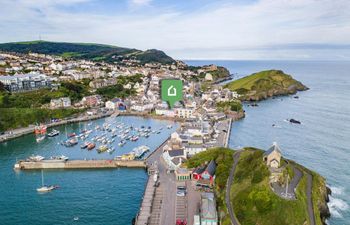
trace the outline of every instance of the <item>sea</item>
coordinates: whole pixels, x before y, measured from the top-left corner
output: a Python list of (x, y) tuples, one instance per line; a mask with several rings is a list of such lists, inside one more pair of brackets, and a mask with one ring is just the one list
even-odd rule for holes
[[(35, 191), (41, 184), (41, 171), (14, 171), (13, 166), (17, 159), (23, 159), (35, 153), (48, 157), (63, 154), (73, 159), (109, 159), (127, 152), (140, 145), (146, 144), (153, 150), (161, 143), (177, 128), (175, 124), (171, 130), (165, 128), (171, 122), (133, 117), (117, 117), (76, 124), (72, 124), (58, 127), (62, 134), (52, 139), (46, 139), (40, 143), (36, 143), (34, 135), (28, 135), (0, 144), (0, 225), (20, 224), (37, 225), (61, 224), (124, 225), (130, 224), (139, 209), (147, 178), (146, 172), (142, 169), (73, 170), (60, 170), (44, 171), (45, 183), (60, 185), (59, 189), (47, 194), (39, 194)], [(233, 124), (229, 144), (231, 148), (240, 148), (250, 146), (266, 149), (274, 142), (278, 142), (284, 156), (300, 163), (324, 176), (333, 193), (329, 205), (332, 216), (327, 222), (331, 225), (350, 225), (350, 78), (350, 62), (320, 61), (200, 61), (185, 61), (192, 65), (218, 64), (229, 69), (235, 79), (266, 69), (281, 69), (309, 87), (308, 91), (297, 93), (298, 99), (292, 96), (280, 97), (259, 102), (257, 107), (252, 107), (245, 104), (246, 117)], [(137, 127), (144, 126), (159, 129), (163, 128), (161, 133), (152, 135), (147, 139), (141, 139), (137, 142), (128, 143), (122, 148), (117, 148), (113, 154), (90, 152), (80, 149), (79, 145), (72, 148), (63, 147), (59, 144), (69, 133), (91, 128), (106, 122), (112, 123), (118, 121)], [(300, 125), (287, 122), (291, 118), (301, 121)]]
[[(110, 159), (128, 152), (141, 145), (147, 145), (151, 150), (149, 154), (168, 138), (170, 134), (176, 130), (177, 125), (172, 122), (129, 116), (122, 116), (60, 126), (54, 128), (60, 131), (60, 135), (52, 138), (47, 138), (38, 144), (33, 133), (4, 143), (0, 143), (0, 225), (46, 225), (59, 224), (124, 225), (131, 224), (133, 219), (139, 211), (148, 176), (144, 169), (129, 168), (111, 169), (57, 170), (43, 170), (45, 184), (57, 185), (60, 187), (52, 192), (41, 194), (35, 190), (42, 185), (41, 171), (16, 171), (12, 168), (17, 160), (26, 158), (32, 155), (40, 155), (48, 158), (55, 155), (64, 155), (72, 159)], [(74, 132), (78, 134), (83, 129), (92, 129), (89, 139), (96, 135), (101, 135), (102, 131), (95, 130), (96, 125), (101, 126), (106, 123), (115, 125), (116, 122), (122, 123), (126, 126), (131, 126), (135, 128), (148, 127), (155, 131), (160, 131), (160, 134), (152, 133), (149, 138), (142, 137), (136, 142), (129, 142), (122, 147), (118, 147), (119, 138), (112, 145), (117, 146), (115, 152), (98, 154), (96, 149), (90, 151), (80, 148), (81, 141), (73, 147), (67, 148), (59, 143), (67, 139), (67, 135)], [(166, 127), (172, 125), (171, 130)]]
[[(328, 221), (329, 225), (350, 225), (350, 219), (350, 88), (350, 62), (340, 61), (186, 61), (192, 65), (202, 65), (213, 64), (225, 66), (233, 75), (234, 80), (250, 74), (264, 70), (273, 69), (279, 69), (292, 76), (310, 88), (306, 91), (297, 93), (298, 99), (293, 96), (280, 97), (259, 102), (257, 107), (252, 107), (245, 104), (246, 117), (233, 124), (229, 144), (231, 148), (241, 148), (247, 146), (251, 146), (263, 149), (267, 149), (276, 141), (281, 149), (284, 157), (291, 159), (315, 171), (325, 177), (333, 193), (330, 199), (329, 207), (332, 215)], [(287, 120), (292, 118), (301, 121), (301, 125), (291, 124)]]

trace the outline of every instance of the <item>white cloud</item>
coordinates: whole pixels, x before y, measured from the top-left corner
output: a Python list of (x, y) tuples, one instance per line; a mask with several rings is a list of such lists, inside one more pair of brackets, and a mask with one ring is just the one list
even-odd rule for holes
[(130, 0), (131, 4), (139, 6), (145, 5), (149, 5), (152, 1), (153, 0)]
[[(349, 48), (342, 49), (338, 48), (332, 50), (332, 45), (350, 45), (350, 5), (347, 0), (262, 0), (251, 4), (239, 5), (230, 3), (219, 5), (214, 5), (189, 12), (180, 12), (173, 10), (152, 9), (156, 12), (126, 12), (122, 14), (104, 15), (90, 12), (82, 13), (76, 13), (64, 11), (57, 9), (56, 4), (76, 4), (86, 0), (61, 1), (37, 0), (28, 0), (37, 3), (32, 6), (21, 0), (19, 5), (9, 1), (0, 7), (0, 42), (37, 39), (40, 33), (44, 39), (59, 41), (94, 42), (112, 44), (142, 49), (155, 48), (164, 50), (171, 55), (178, 58), (231, 58), (238, 59), (323, 58), (350, 58)], [(328, 45), (327, 49), (302, 48), (308, 44), (316, 46)], [(136, 4), (142, 5), (149, 4), (151, 0), (131, 0)], [(303, 44), (296, 48), (294, 44)]]

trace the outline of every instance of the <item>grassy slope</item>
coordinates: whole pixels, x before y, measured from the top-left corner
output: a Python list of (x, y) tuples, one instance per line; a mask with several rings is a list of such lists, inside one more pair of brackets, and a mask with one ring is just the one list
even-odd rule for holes
[(284, 92), (289, 93), (289, 88), (293, 87), (297, 90), (304, 90), (307, 88), (303, 84), (297, 81), (290, 76), (286, 74), (279, 70), (269, 70), (265, 71), (262, 71), (242, 78), (231, 82), (224, 86), (231, 90), (236, 91), (241, 94), (249, 94), (250, 91), (253, 94), (257, 94), (266, 93), (271, 90), (274, 90), (278, 92)]
[[(273, 193), (268, 184), (268, 173), (264, 173), (267, 169), (262, 160), (263, 151), (257, 150), (253, 151), (246, 151), (242, 153), (235, 175), (235, 179), (231, 191), (231, 198), (234, 204), (234, 210), (238, 219), (242, 225), (279, 225), (283, 224), (294, 225), (300, 225), (308, 220), (305, 190), (306, 192), (306, 178), (304, 176), (297, 188), (297, 201), (289, 201), (282, 199)], [(260, 174), (264, 175), (258, 179), (254, 178)]]
[(140, 60), (142, 64), (143, 63), (154, 62), (158, 62), (166, 64), (175, 62), (174, 60), (163, 52), (158, 50), (152, 50), (142, 51), (135, 49), (126, 48), (108, 45), (97, 44), (91, 43), (74, 43), (58, 42), (36, 41), (30, 41), (26, 42), (20, 42), (6, 43), (0, 44), (0, 50), (4, 51), (24, 53), (34, 52), (37, 53), (57, 55), (79, 59), (86, 59), (100, 61), (98, 60), (103, 60), (108, 62), (115, 61), (111, 56), (117, 55), (126, 57), (130, 55), (134, 55), (136, 59)]

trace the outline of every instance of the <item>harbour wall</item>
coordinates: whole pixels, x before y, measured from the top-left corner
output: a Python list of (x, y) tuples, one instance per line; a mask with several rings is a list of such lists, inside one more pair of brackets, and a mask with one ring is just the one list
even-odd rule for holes
[(146, 168), (146, 164), (144, 160), (131, 160), (127, 161), (121, 160), (70, 160), (65, 162), (61, 162), (46, 160), (44, 160), (39, 162), (35, 162), (19, 161), (15, 166), (16, 169), (27, 170), (50, 169), (92, 169), (115, 168), (124, 167), (133, 168)]

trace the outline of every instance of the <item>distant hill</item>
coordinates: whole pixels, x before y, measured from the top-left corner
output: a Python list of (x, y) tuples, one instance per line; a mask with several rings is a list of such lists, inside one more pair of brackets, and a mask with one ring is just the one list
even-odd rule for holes
[(143, 64), (145, 63), (156, 62), (164, 64), (170, 64), (176, 61), (167, 55), (162, 51), (154, 49), (143, 51), (135, 49), (107, 45), (87, 43), (72, 43), (58, 42), (36, 41), (30, 41), (28, 42), (20, 42), (6, 43), (0, 44), (0, 51), (14, 52), (21, 53), (35, 53), (55, 55), (61, 56), (66, 58), (81, 59), (86, 59), (90, 60), (99, 61), (112, 62), (124, 59), (134, 59), (139, 60)]
[(242, 100), (249, 100), (258, 101), (269, 97), (281, 95), (295, 94), (298, 91), (303, 91), (309, 89), (300, 82), (294, 79), (289, 75), (280, 70), (266, 70), (242, 78), (231, 82), (224, 86), (230, 89), (230, 90), (235, 91), (241, 95)]

